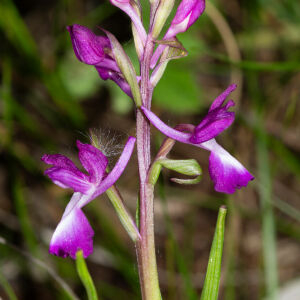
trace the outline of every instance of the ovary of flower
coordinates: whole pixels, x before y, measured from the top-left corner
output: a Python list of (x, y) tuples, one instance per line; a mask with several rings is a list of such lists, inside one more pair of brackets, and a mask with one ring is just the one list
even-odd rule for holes
[(70, 159), (65, 156), (59, 154), (49, 155), (44, 155), (42, 159), (45, 163), (53, 166), (44, 172), (53, 182), (61, 187), (74, 189), (74, 193), (66, 208), (61, 220), (58, 225), (52, 237), (50, 244), (49, 252), (55, 255), (63, 257), (70, 256), (75, 259), (76, 253), (79, 249), (83, 250), (84, 258), (92, 253), (93, 249), (93, 237), (94, 233), (87, 219), (81, 209), (91, 201), (111, 187), (116, 182), (123, 172), (130, 158), (134, 148), (135, 140), (134, 136), (129, 138), (119, 159), (115, 166), (110, 173), (106, 174), (106, 169), (108, 162), (106, 157), (100, 150), (89, 144), (83, 144), (78, 141), (77, 146), (79, 150), (79, 158), (83, 166), (88, 174), (81, 172)]
[(216, 191), (230, 194), (235, 192), (235, 190), (247, 185), (249, 181), (255, 179), (241, 163), (240, 163), (215, 141), (215, 137), (230, 126), (234, 120), (234, 113), (227, 110), (235, 104), (231, 99), (226, 105), (225, 101), (227, 97), (236, 87), (236, 85), (230, 85), (222, 94), (215, 99), (211, 106), (207, 115), (200, 123), (200, 124), (188, 132), (184, 132), (170, 127), (158, 118), (154, 113), (142, 106), (141, 109), (152, 124), (164, 134), (170, 138), (180, 142), (193, 145), (207, 150), (211, 152), (209, 159), (209, 173), (215, 185), (215, 189)]

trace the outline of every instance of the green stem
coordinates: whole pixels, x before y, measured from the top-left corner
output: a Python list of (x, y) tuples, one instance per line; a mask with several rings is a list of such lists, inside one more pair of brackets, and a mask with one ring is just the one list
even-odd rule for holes
[(78, 274), (87, 292), (89, 300), (98, 300), (97, 292), (90, 274), (87, 267), (84, 259), (82, 250), (79, 250), (76, 254), (76, 266)]
[[(136, 247), (138, 263), (140, 282), (143, 300), (161, 300), (161, 296), (158, 277), (155, 250), (154, 227), (154, 205), (153, 198), (154, 186), (148, 183), (147, 176), (151, 160), (150, 153), (150, 124), (145, 118), (139, 108), (137, 111), (137, 148), (140, 182), (139, 225), (141, 240), (136, 243)], [(150, 61), (154, 46), (151, 35), (149, 35), (145, 46), (143, 59), (141, 62), (141, 93), (143, 104), (146, 107), (150, 109), (152, 96), (152, 89), (149, 78)]]

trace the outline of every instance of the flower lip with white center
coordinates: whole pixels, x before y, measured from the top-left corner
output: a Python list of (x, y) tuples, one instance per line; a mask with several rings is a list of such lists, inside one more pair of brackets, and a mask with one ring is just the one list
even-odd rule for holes
[[(84, 214), (80, 208), (74, 207), (68, 214), (63, 216), (56, 229), (51, 239), (50, 243), (49, 252), (57, 256), (64, 257), (64, 258), (70, 256), (74, 259), (76, 258), (76, 252), (81, 249), (85, 258), (92, 253), (93, 249), (93, 240), (94, 232)], [(78, 197), (80, 201), (81, 193), (74, 193), (74, 194), (71, 200)]]
[(248, 182), (254, 180), (254, 178), (242, 164), (232, 156), (213, 139), (205, 143), (200, 144), (199, 146), (207, 150), (211, 151), (209, 159), (209, 172), (212, 179), (215, 185), (215, 190), (219, 192), (230, 194), (234, 193), (238, 189), (247, 186)]

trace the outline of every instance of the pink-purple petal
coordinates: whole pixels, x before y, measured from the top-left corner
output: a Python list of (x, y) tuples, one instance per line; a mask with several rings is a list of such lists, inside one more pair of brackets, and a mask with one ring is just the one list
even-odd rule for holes
[(63, 217), (57, 227), (53, 235), (50, 243), (49, 252), (54, 255), (59, 256), (64, 258), (69, 256), (75, 259), (76, 257), (76, 252), (81, 249), (85, 258), (90, 255), (93, 251), (93, 240), (94, 232), (82, 210), (78, 208), (74, 208), (71, 212)]
[(197, 144), (202, 143), (211, 139), (215, 137), (228, 128), (233, 123), (235, 116), (234, 112), (227, 112), (221, 111), (213, 114), (208, 114), (195, 129), (193, 136), (190, 139), (191, 143)]
[(94, 198), (105, 192), (108, 189), (117, 181), (125, 169), (128, 163), (134, 149), (136, 138), (132, 137), (129, 137), (121, 155), (119, 159), (110, 173), (106, 176), (98, 187), (93, 195), (93, 199)]
[(88, 180), (88, 176), (80, 172), (80, 176), (79, 177), (77, 173), (70, 171), (70, 170), (57, 167), (51, 167), (45, 171), (45, 175), (47, 175), (54, 183), (63, 188), (70, 188), (74, 190), (76, 192), (87, 193), (90, 188), (91, 188), (91, 184)]
[(105, 173), (106, 168), (108, 164), (108, 161), (106, 157), (100, 150), (93, 146), (89, 144), (84, 144), (79, 141), (77, 141), (77, 146), (79, 150), (79, 154), (78, 152), (79, 158), (81, 163), (88, 173), (89, 173), (91, 182), (96, 183), (100, 183)]
[(174, 24), (178, 24), (184, 21), (185, 18), (189, 17), (188, 27), (190, 27), (198, 18), (203, 12), (205, 8), (205, 1), (203, 0), (182, 0), (182, 1), (178, 7), (174, 18), (171, 23), (171, 27)]

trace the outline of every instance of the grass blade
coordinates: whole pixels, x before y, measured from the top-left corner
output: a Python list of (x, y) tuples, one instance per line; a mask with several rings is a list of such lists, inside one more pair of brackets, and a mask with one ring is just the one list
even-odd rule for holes
[(12, 287), (8, 281), (0, 271), (0, 285), (2, 286), (8, 297), (8, 299), (13, 300), (18, 300), (18, 299)]
[(224, 236), (225, 224), (225, 219), (227, 210), (224, 206), (220, 206), (215, 232), (213, 241), (210, 253), (208, 265), (205, 280), (203, 289), (201, 297), (201, 300), (217, 300), (218, 296), (220, 276), (221, 272), (221, 266), (223, 247)]
[(276, 243), (276, 234), (275, 221), (272, 204), (272, 180), (270, 172), (267, 144), (264, 131), (263, 133), (262, 129), (257, 142), (258, 160), (258, 168), (260, 185), (259, 186), (259, 191), (262, 214), (262, 238), (263, 246), (264, 268), (265, 273), (266, 295), (268, 299), (276, 299), (278, 282), (277, 266)]

